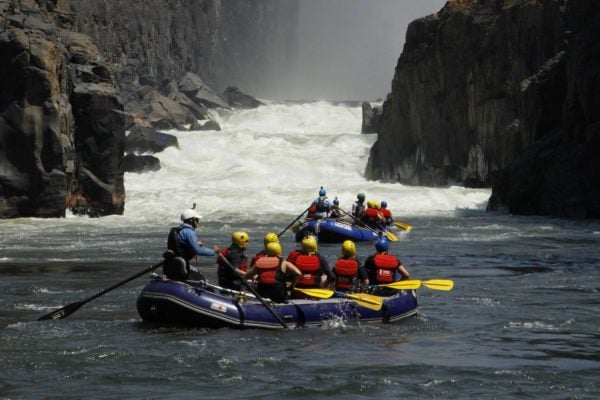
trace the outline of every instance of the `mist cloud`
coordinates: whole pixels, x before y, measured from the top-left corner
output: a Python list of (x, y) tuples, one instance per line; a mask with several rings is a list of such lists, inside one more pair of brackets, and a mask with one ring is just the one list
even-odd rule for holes
[(291, 70), (279, 76), (278, 81), (271, 89), (270, 97), (279, 99), (370, 100), (384, 98), (390, 90), (395, 67), (403, 46), (407, 24), (413, 20), (438, 11), (446, 2), (441, 0), (301, 0), (298, 27), (298, 40), (297, 55)]

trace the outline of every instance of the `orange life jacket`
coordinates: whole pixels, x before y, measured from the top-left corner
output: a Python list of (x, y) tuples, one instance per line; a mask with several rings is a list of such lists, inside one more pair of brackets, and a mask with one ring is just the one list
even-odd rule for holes
[(274, 256), (265, 256), (257, 259), (255, 265), (258, 270), (258, 283), (261, 285), (274, 285), (276, 282), (276, 274), (281, 264), (282, 260), (280, 257)]

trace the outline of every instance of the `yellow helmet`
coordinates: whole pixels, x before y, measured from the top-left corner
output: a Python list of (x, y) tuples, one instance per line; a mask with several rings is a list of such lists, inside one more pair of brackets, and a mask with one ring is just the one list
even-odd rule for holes
[(373, 204), (374, 208), (379, 209), (377, 210), (381, 209), (381, 204), (378, 202), (374, 201)]
[(306, 236), (302, 239), (301, 243), (303, 250), (310, 253), (315, 252), (316, 252), (317, 248), (317, 243), (316, 239), (312, 236)]
[(232, 233), (232, 243), (237, 245), (244, 250), (247, 246), (249, 241), (249, 237), (247, 233), (242, 231), (236, 231)]
[(275, 242), (279, 242), (279, 238), (276, 233), (270, 232), (266, 234), (264, 238), (264, 244), (265, 246), (269, 243)]
[(265, 249), (268, 256), (275, 256), (279, 257), (281, 255), (282, 251), (281, 244), (278, 242), (270, 242), (266, 244)]
[(355, 256), (356, 252), (355, 244), (352, 240), (347, 240), (342, 243), (342, 254), (347, 257), (351, 257)]
[(368, 200), (367, 202), (367, 206), (370, 208), (374, 208), (374, 201), (372, 200)]

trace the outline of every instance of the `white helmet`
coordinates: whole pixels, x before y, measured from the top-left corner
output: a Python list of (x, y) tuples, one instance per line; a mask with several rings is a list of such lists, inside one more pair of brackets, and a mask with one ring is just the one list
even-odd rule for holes
[(191, 209), (187, 209), (183, 211), (180, 218), (181, 218), (181, 221), (185, 221), (192, 218), (198, 218), (198, 219), (202, 218), (202, 216), (198, 214), (195, 210)]

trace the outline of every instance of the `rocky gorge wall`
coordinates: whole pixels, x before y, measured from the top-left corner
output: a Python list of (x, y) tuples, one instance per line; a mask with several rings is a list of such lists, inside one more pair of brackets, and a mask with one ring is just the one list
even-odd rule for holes
[(219, 93), (231, 85), (248, 90), (267, 84), (274, 65), (284, 65), (292, 62), (295, 49), (296, 25), (299, 3), (295, 0), (286, 1), (268, 0), (128, 0), (69, 0), (68, 9), (77, 15), (77, 29), (90, 37), (113, 66), (121, 85), (132, 83), (144, 77), (156, 82), (164, 80), (180, 80), (188, 71), (196, 74)]
[(370, 178), (416, 185), (444, 186), (454, 184), (478, 187), (494, 187), (489, 207), (493, 209), (505, 208), (514, 213), (588, 217), (600, 217), (598, 178), (592, 172), (598, 168), (598, 91), (590, 88), (599, 88), (598, 63), (598, 24), (600, 2), (592, 0), (455, 0), (448, 2), (438, 13), (412, 22), (407, 29), (405, 46), (397, 64), (391, 90), (383, 106), (378, 139), (371, 151), (366, 173)]
[[(133, 126), (172, 128), (194, 123), (206, 117), (206, 108), (215, 105), (228, 106), (212, 89), (251, 82), (256, 87), (265, 84), (273, 61), (291, 60), (298, 1), (257, 0), (251, 2), (239, 0), (147, 0), (0, 0), (0, 123), (0, 218), (65, 216), (65, 210), (96, 216), (123, 213), (126, 194), (123, 187), (125, 132)], [(236, 104), (253, 102), (235, 88), (227, 88), (227, 97)]]
[(64, 12), (60, 1), (9, 0), (0, 2), (0, 117), (0, 218), (26, 216), (49, 217), (62, 217), (68, 207), (75, 212), (96, 215), (122, 213), (125, 199), (122, 162), (125, 131), (125, 116), (111, 72), (98, 51), (88, 37), (72, 30), (75, 15)]

